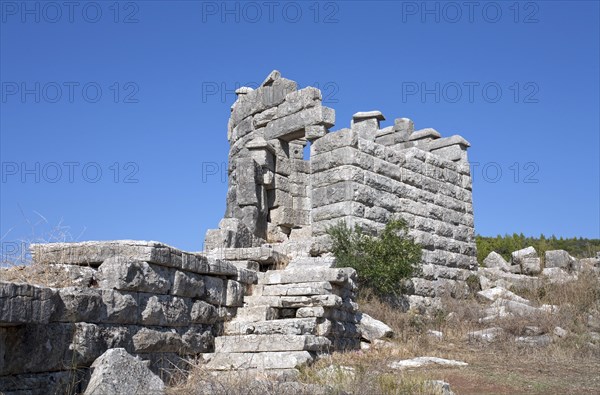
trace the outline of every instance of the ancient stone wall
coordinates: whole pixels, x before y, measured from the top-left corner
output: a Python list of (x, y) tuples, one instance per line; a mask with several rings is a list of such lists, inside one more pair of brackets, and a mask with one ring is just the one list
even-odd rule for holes
[[(35, 264), (59, 269), (63, 277), (57, 281), (56, 271), (51, 279), (28, 279), (32, 284), (0, 281), (0, 389), (5, 393), (50, 393), (51, 388), (61, 389), (58, 393), (65, 393), (65, 387), (84, 380), (81, 369), (89, 367), (106, 349), (121, 347), (150, 361), (154, 371), (178, 364), (181, 357), (214, 351), (214, 338), (223, 332), (223, 323), (234, 315), (237, 307), (242, 305), (245, 289), (249, 284), (257, 281), (257, 272), (238, 267), (232, 263), (178, 250), (159, 243), (121, 241), (36, 245), (32, 246)], [(55, 282), (52, 287), (42, 285), (51, 281)]]
[[(380, 128), (380, 122), (386, 119), (379, 111), (359, 112), (354, 115), (349, 128), (328, 133), (335, 120), (335, 111), (321, 105), (321, 91), (312, 87), (297, 90), (297, 84), (280, 76), (279, 72), (273, 71), (258, 89), (239, 88), (237, 100), (232, 107), (228, 136), (231, 146), (229, 156), (229, 185), (226, 214), (218, 229), (208, 231), (204, 249), (215, 251), (229, 248), (252, 247), (271, 242), (277, 250), (289, 256), (320, 255), (328, 252), (324, 236), (327, 228), (343, 220), (350, 226), (357, 224), (369, 231), (378, 232), (392, 218), (404, 218), (414, 239), (423, 246), (422, 275), (412, 280), (410, 301), (412, 305), (430, 306), (434, 299), (445, 296), (462, 297), (470, 292), (465, 280), (477, 269), (470, 171), (467, 154), (468, 142), (459, 135), (444, 138), (434, 129), (415, 130), (413, 122), (406, 118), (397, 118), (392, 126)], [(303, 158), (302, 150), (310, 142), (310, 158)]]

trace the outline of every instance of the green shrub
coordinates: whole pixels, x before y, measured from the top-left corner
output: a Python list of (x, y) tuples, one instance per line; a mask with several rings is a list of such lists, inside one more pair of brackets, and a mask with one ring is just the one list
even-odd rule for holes
[(407, 227), (405, 222), (401, 220), (391, 220), (378, 237), (369, 236), (363, 232), (361, 228), (357, 226), (352, 230), (342, 221), (326, 230), (333, 240), (333, 252), (336, 258), (336, 266), (341, 267), (352, 267), (357, 271), (359, 285), (371, 289), (377, 294), (381, 296), (395, 295), (400, 293), (401, 280), (411, 277), (417, 269), (421, 259), (421, 246), (415, 243), (411, 237), (407, 235)]

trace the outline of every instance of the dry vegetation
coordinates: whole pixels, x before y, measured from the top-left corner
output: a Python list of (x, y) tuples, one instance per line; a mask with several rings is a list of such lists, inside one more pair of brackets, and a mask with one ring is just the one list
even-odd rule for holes
[[(600, 331), (600, 280), (596, 275), (582, 274), (577, 281), (561, 285), (544, 285), (536, 290), (512, 290), (532, 301), (532, 305), (553, 304), (560, 307), (556, 314), (502, 319), (492, 325), (504, 328), (504, 335), (492, 343), (469, 340), (468, 332), (485, 328), (478, 320), (483, 316), (481, 304), (474, 299), (447, 302), (444, 311), (427, 317), (409, 313), (402, 313), (375, 298), (359, 300), (362, 311), (386, 322), (396, 331), (396, 337), (390, 341), (373, 344), (369, 350), (339, 353), (324, 357), (311, 366), (302, 368), (298, 381), (302, 383), (281, 383), (271, 380), (254, 380), (253, 376), (236, 373), (213, 376), (196, 364), (192, 366), (189, 377), (180, 376), (171, 388), (171, 393), (188, 395), (205, 394), (340, 394), (349, 393), (358, 395), (387, 394), (437, 394), (427, 384), (427, 380), (443, 380), (450, 383), (452, 391), (459, 394), (600, 394), (600, 340), (592, 333)], [(390, 362), (419, 356), (432, 356), (468, 362), (469, 366), (458, 368), (427, 367), (409, 370), (395, 370), (388, 367)], [(526, 334), (532, 325), (552, 335), (552, 343), (546, 346), (527, 346), (516, 343), (514, 337)], [(569, 333), (561, 338), (552, 334), (557, 325)], [(429, 334), (429, 330), (441, 331), (444, 336), (441, 340)]]

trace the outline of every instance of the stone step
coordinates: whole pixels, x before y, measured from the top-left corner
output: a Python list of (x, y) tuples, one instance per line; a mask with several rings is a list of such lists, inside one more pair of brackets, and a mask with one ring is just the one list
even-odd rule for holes
[(294, 259), (287, 265), (286, 269), (318, 267), (333, 268), (336, 261), (334, 257), (299, 257)]
[(215, 338), (215, 353), (254, 353), (284, 351), (327, 351), (331, 345), (331, 341), (324, 337), (309, 335), (282, 335), (278, 334), (260, 335), (249, 335), (220, 336)]
[(204, 368), (208, 370), (228, 370), (255, 369), (274, 370), (293, 369), (300, 366), (314, 361), (314, 357), (307, 351), (294, 351), (292, 352), (273, 352), (243, 353), (231, 352), (203, 354), (202, 357), (206, 362)]
[(340, 284), (347, 283), (350, 279), (354, 279), (356, 275), (355, 270), (350, 268), (330, 268), (317, 266), (313, 267), (306, 266), (282, 270), (272, 270), (268, 271), (258, 278), (258, 284), (263, 284), (267, 285), (314, 282), (319, 282), (324, 281), (336, 284)]
[[(229, 323), (240, 323), (273, 320), (278, 318), (278, 311), (277, 309), (264, 304), (253, 304), (255, 305), (238, 308), (237, 313), (234, 319)], [(245, 297), (248, 298), (254, 298), (252, 297)]]
[(291, 308), (314, 307), (319, 307), (340, 308), (344, 305), (344, 301), (340, 296), (330, 294), (330, 295), (295, 296), (245, 296), (244, 301), (249, 307), (256, 306), (268, 306), (276, 308)]
[(228, 322), (224, 324), (224, 335), (243, 335), (247, 334), (264, 335), (280, 334), (281, 335), (317, 335), (322, 336), (326, 334), (331, 324), (329, 321), (314, 317), (309, 318), (295, 318), (281, 319), (253, 322)]
[(330, 282), (323, 281), (318, 282), (312, 282), (288, 284), (263, 285), (261, 290), (262, 296), (301, 296), (324, 295), (333, 293), (333, 287)]

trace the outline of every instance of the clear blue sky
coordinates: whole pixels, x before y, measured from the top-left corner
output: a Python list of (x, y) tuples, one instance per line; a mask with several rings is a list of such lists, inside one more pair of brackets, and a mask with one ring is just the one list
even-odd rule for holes
[(227, 2), (174, 1), (78, 2), (70, 7), (60, 2), (1, 2), (1, 179), (0, 230), (3, 243), (45, 236), (56, 225), (79, 240), (131, 238), (162, 241), (189, 250), (200, 250), (206, 229), (216, 227), (225, 209), (226, 179), (217, 169), (227, 161), (226, 125), (236, 85), (257, 84), (274, 68), (303, 86), (315, 85), (323, 89), (325, 104), (337, 110), (336, 129), (348, 126), (353, 112), (377, 109), (385, 113), (387, 126), (397, 117), (413, 118), (417, 128), (433, 127), (444, 135), (461, 134), (472, 144), (468, 155), (474, 164), (474, 208), (477, 234), (490, 235), (519, 232), (529, 235), (600, 237), (599, 188), (599, 6), (597, 1), (481, 2), (470, 3), (424, 2)]

